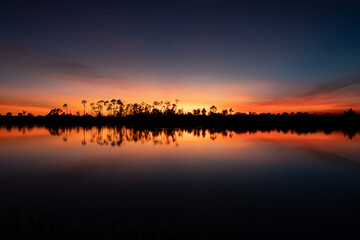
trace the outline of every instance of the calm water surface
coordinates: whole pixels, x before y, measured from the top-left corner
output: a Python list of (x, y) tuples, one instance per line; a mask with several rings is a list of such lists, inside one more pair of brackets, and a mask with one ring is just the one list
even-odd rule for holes
[(30, 215), (42, 214), (49, 218), (72, 219), (87, 219), (93, 222), (126, 222), (137, 226), (149, 224), (203, 228), (209, 230), (224, 229), (228, 232), (235, 231), (256, 234), (273, 232), (342, 234), (346, 232), (358, 232), (360, 215), (360, 135), (350, 138), (340, 132), (303, 134), (276, 132), (239, 133), (232, 131), (214, 131), (198, 129), (148, 129), (138, 130), (123, 128), (55, 128), (35, 127), (7, 128), (1, 127), (0, 132), (0, 161), (1, 213), (6, 216), (7, 212), (16, 211)]

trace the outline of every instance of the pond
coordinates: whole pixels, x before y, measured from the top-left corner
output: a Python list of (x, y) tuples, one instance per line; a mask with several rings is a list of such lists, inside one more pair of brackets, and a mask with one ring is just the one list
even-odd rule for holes
[(198, 129), (142, 129), (119, 127), (55, 127), (0, 127), (0, 186), (2, 190), (0, 201), (1, 219), (1, 235), (32, 239), (27, 236), (55, 236), (66, 239), (73, 237), (120, 239), (227, 239), (281, 237), (343, 235), (359, 232), (360, 202), (360, 135), (350, 136), (341, 132), (326, 133), (322, 132), (304, 133), (273, 131), (266, 132), (254, 131), (237, 132), (230, 130)]

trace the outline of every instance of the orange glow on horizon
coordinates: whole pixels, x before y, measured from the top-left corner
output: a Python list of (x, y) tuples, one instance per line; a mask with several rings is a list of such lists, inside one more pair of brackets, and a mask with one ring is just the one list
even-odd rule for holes
[[(342, 113), (350, 108), (356, 111), (360, 111), (360, 104), (354, 101), (326, 103), (317, 103), (316, 101), (312, 102), (306, 101), (269, 103), (270, 102), (242, 102), (238, 103), (234, 102), (219, 101), (218, 104), (216, 102), (210, 103), (206, 101), (192, 102), (182, 102), (180, 101), (178, 105), (178, 109), (183, 109), (185, 113), (190, 112), (194, 109), (201, 108), (199, 109), (205, 108), (209, 112), (210, 107), (214, 104), (217, 108), (218, 112), (220, 112), (224, 109), (233, 109), (234, 113), (239, 112), (246, 113), (250, 112), (261, 113), (270, 113), (297, 112), (322, 113)], [(27, 113), (31, 113), (35, 115), (44, 115), (49, 114), (50, 110), (57, 107), (65, 111), (61, 104), (58, 105), (46, 106), (15, 104), (0, 103), (0, 114), (5, 115), (8, 111), (15, 115), (24, 111)], [(68, 113), (75, 115), (77, 111), (82, 115), (84, 110), (83, 107), (79, 101), (67, 101), (68, 107)], [(86, 105), (86, 114), (90, 113), (89, 100)], [(143, 101), (126, 102), (125, 103), (139, 103)], [(152, 104), (153, 101), (145, 103)], [(92, 101), (95, 103), (98, 101)]]
[(100, 100), (122, 99), (126, 103), (139, 103), (144, 102), (151, 104), (155, 101), (169, 101), (173, 103), (175, 99), (179, 99), (178, 109), (182, 108), (186, 112), (199, 108), (206, 108), (207, 112), (214, 104), (220, 113), (224, 108), (228, 110), (232, 108), (234, 112), (241, 112), (246, 113), (251, 112), (262, 113), (305, 112), (320, 113), (333, 112), (340, 113), (351, 108), (356, 111), (360, 111), (360, 97), (356, 91), (343, 93), (345, 94), (324, 93), (302, 96), (291, 90), (285, 91), (290, 93), (282, 94), (279, 90), (281, 84), (275, 82), (251, 83), (251, 82), (239, 84), (222, 83), (205, 84), (195, 83), (191, 84), (169, 83), (163, 86), (159, 83), (150, 84), (151, 78), (146, 81), (120, 84), (95, 84), (93, 80), (90, 84), (85, 84), (84, 81), (75, 81), (53, 79), (53, 81), (58, 81), (56, 87), (50, 87), (45, 89), (39, 88), (28, 89), (4, 88), (0, 90), (0, 113), (5, 114), (10, 111), (14, 116), (23, 111), (37, 115), (46, 115), (53, 108), (62, 108), (64, 103), (68, 103), (68, 113), (76, 114), (77, 111), (83, 114), (83, 107), (81, 102), (84, 98), (87, 102), (86, 112), (90, 113), (89, 105), (91, 102), (95, 103)]

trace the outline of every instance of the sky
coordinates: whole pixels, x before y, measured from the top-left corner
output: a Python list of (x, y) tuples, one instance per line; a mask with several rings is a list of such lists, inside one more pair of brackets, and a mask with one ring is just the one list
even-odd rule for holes
[(162, 101), (179, 99), (179, 108), (189, 111), (195, 108), (217, 106), (218, 110), (233, 108), (235, 112), (336, 112), (341, 112), (350, 108), (360, 111), (360, 2), (343, 0), (283, 1), (220, 1), (215, 0), (203, 1), (188, 0), (178, 1), (28, 1), (4, 0), (0, 8), (0, 113), (26, 111), (35, 114), (46, 114), (53, 108), (67, 103), (71, 112), (82, 111), (81, 101), (85, 99), (89, 103), (101, 100), (122, 99), (126, 103)]

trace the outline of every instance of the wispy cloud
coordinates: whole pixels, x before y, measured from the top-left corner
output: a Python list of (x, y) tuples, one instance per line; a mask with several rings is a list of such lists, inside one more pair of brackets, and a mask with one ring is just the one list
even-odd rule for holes
[(65, 79), (82, 78), (86, 83), (86, 79), (104, 79), (108, 77), (100, 72), (97, 68), (78, 61), (67, 55), (53, 50), (40, 50), (36, 51), (22, 46), (0, 43), (0, 64), (20, 68), (27, 72), (31, 72), (42, 75), (49, 75), (61, 77), (65, 77)]
[(298, 111), (321, 112), (340, 112), (349, 108), (360, 110), (360, 77), (356, 76), (352, 77), (345, 77), (334, 80), (329, 80), (325, 82), (308, 84), (284, 84), (282, 92), (273, 93), (270, 91), (264, 92), (260, 95), (249, 96), (250, 100), (243, 102), (233, 102), (233, 106), (241, 111), (247, 111), (244, 109), (251, 109), (251, 111), (260, 112), (294, 112)]
[(299, 96), (307, 97), (311, 97), (319, 95), (332, 93), (337, 91), (344, 90), (344, 89), (349, 90), (349, 87), (352, 87), (360, 85), (360, 79), (359, 75), (354, 77), (347, 77), (333, 81), (330, 81), (323, 83), (318, 84), (311, 87), (306, 91), (302, 94)]
[(0, 42), (0, 63), (4, 63), (6, 61), (15, 61), (21, 59), (25, 56), (29, 55), (29, 53), (28, 49), (25, 48), (20, 46), (8, 44), (6, 44), (2, 42)]

